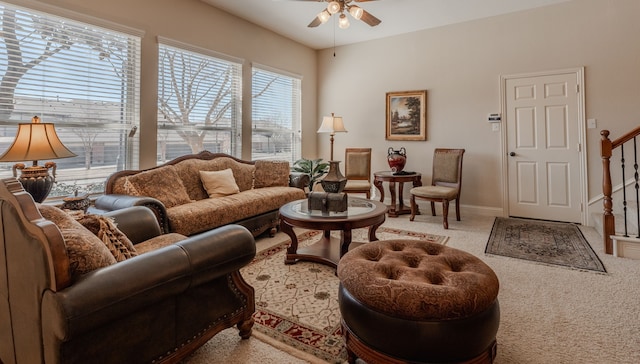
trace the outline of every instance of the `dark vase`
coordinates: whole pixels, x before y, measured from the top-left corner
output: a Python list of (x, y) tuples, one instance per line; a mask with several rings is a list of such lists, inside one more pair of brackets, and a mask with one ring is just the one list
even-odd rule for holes
[(330, 165), (330, 168), (326, 176), (322, 179), (321, 184), (325, 192), (336, 193), (340, 193), (344, 188), (346, 184), (347, 180), (341, 173), (339, 166), (340, 161), (329, 161)]
[(388, 150), (388, 155), (387, 160), (392, 172), (396, 173), (403, 170), (406, 163), (406, 151), (404, 147), (402, 147), (398, 150), (394, 150), (391, 146)]

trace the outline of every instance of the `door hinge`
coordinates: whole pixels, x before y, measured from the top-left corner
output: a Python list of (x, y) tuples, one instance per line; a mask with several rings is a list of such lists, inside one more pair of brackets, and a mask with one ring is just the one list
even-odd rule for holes
[(577, 151), (580, 152), (581, 152), (581, 143), (577, 143)]
[(579, 93), (580, 91), (580, 85), (578, 84), (576, 84), (576, 93)]

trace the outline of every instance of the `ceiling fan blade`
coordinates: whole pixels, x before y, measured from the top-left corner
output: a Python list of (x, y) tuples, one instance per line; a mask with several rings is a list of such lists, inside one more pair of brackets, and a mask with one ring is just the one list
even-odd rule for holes
[(370, 14), (370, 13), (363, 9), (363, 14), (360, 20), (373, 27), (381, 23), (381, 20), (374, 16)]
[(316, 27), (322, 24), (322, 22), (319, 17), (320, 16), (316, 16), (312, 22), (308, 24), (308, 27)]

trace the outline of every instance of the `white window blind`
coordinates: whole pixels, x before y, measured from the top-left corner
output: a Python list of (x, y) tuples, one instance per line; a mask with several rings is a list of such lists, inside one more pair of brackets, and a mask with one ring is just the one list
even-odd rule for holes
[(301, 156), (301, 78), (297, 76), (263, 66), (253, 64), (252, 72), (252, 159), (272, 159), (287, 160), (292, 163)]
[(184, 154), (197, 153), (204, 150), (229, 154), (241, 158), (241, 107), (242, 61), (225, 59), (210, 51), (159, 38), (158, 112), (158, 165)]
[[(106, 177), (117, 170), (137, 167), (138, 143), (137, 134), (131, 132), (139, 125), (139, 82), (140, 37), (90, 24), (0, 2), (0, 100), (0, 152), (4, 152), (12, 143), (19, 123), (29, 123), (33, 116), (39, 116), (43, 122), (54, 123), (61, 141), (78, 156), (57, 160), (56, 183), (49, 197), (71, 195), (76, 189), (80, 193), (103, 192)], [(12, 176), (12, 163), (0, 163), (0, 177)]]

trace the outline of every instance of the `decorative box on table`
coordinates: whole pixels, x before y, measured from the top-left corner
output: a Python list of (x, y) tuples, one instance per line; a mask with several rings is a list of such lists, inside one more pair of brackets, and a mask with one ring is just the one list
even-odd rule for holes
[(310, 192), (308, 198), (308, 210), (320, 210), (324, 212), (330, 211), (331, 212), (342, 212), (346, 211), (348, 206), (347, 199), (347, 195), (344, 193), (313, 192), (312, 192)]

